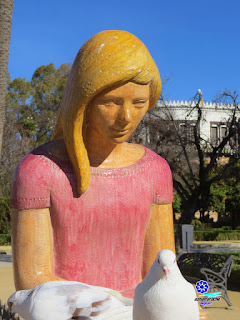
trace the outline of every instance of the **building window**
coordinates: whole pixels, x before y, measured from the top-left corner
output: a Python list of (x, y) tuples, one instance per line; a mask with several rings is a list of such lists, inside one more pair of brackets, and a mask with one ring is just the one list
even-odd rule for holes
[(218, 126), (216, 125), (211, 125), (210, 136), (211, 134), (211, 144), (215, 146), (218, 142), (218, 136), (219, 138), (218, 131)]
[(186, 131), (186, 124), (184, 123), (180, 123), (179, 126), (179, 132), (182, 137), (185, 135)]
[(215, 146), (222, 142), (222, 141), (226, 136), (228, 132), (227, 126), (226, 125), (221, 123), (211, 122), (210, 125), (210, 135), (211, 143), (214, 147)]
[(227, 133), (227, 126), (225, 125), (221, 125), (220, 130), (220, 141), (221, 141), (226, 137)]
[(182, 138), (183, 138), (187, 141), (190, 142), (194, 141), (194, 135), (195, 121), (187, 121), (183, 122), (179, 122), (179, 132)]

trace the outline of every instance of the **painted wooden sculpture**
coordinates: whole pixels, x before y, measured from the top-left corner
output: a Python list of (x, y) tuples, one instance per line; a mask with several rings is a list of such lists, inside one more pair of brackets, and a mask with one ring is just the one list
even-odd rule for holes
[(57, 280), (74, 280), (111, 288), (119, 291), (124, 295), (133, 297), (134, 288), (147, 273), (155, 258), (158, 251), (162, 249), (174, 249), (173, 217), (172, 212), (172, 183), (171, 172), (166, 161), (153, 152), (142, 146), (126, 142), (148, 110), (154, 106), (160, 94), (161, 84), (158, 70), (147, 49), (142, 42), (130, 33), (122, 31), (104, 31), (90, 38), (79, 51), (75, 60), (61, 101), (60, 110), (52, 141), (34, 150), (23, 159), (18, 166), (14, 176), (11, 199), (13, 226), (13, 254), (15, 283), (16, 289), (30, 289), (43, 282)]

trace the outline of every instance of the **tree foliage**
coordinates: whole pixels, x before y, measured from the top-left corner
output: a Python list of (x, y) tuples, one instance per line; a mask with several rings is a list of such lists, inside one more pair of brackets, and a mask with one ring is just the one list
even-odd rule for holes
[(0, 196), (9, 196), (11, 178), (14, 170), (21, 158), (34, 148), (48, 141), (52, 133), (55, 123), (59, 106), (63, 92), (70, 70), (70, 64), (64, 64), (57, 68), (51, 64), (37, 68), (30, 82), (22, 78), (18, 78), (8, 82), (6, 98), (6, 118), (5, 122), (0, 173)]

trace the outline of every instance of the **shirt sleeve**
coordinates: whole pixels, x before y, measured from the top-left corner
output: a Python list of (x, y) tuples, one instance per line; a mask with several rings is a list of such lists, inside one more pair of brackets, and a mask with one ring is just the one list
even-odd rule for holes
[(50, 207), (50, 190), (47, 177), (49, 176), (49, 167), (45, 161), (42, 160), (43, 156), (36, 155), (32, 154), (28, 154), (19, 164), (16, 169), (14, 175), (12, 184), (11, 195), (11, 208), (22, 210), (31, 209), (38, 209)]
[(156, 161), (155, 159), (154, 170), (154, 180), (155, 182), (154, 191), (152, 204), (168, 204), (173, 202), (173, 187), (172, 176), (170, 168), (166, 160), (159, 156), (158, 155)]

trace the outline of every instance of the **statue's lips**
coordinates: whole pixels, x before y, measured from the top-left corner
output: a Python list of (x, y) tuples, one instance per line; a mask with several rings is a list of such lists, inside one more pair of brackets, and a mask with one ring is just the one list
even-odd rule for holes
[(124, 134), (128, 133), (131, 128), (124, 129), (120, 129), (112, 128), (113, 131), (119, 134)]

